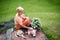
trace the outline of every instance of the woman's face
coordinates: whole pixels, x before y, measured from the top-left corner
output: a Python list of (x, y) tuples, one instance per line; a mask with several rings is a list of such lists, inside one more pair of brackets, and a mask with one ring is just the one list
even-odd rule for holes
[(18, 10), (18, 14), (21, 15), (23, 12), (24, 11)]

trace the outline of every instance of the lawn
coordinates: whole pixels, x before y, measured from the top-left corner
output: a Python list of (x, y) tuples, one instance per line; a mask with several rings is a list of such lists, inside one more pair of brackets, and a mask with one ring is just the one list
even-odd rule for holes
[(22, 6), (24, 9), (24, 13), (32, 19), (32, 18), (36, 18), (35, 17), (40, 19), (42, 26), (41, 25), (42, 28), (49, 40), (60, 40), (60, 3), (59, 5), (60, 1), (58, 0), (0, 0), (0, 22), (8, 21), (12, 19), (13, 17), (14, 19), (14, 17), (17, 12), (16, 13), (16, 9), (18, 6)]

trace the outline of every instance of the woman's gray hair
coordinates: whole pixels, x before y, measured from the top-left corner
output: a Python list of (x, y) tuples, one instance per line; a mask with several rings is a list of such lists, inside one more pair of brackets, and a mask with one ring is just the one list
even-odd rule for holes
[(16, 11), (17, 10), (23, 11), (24, 9), (21, 7), (17, 7)]

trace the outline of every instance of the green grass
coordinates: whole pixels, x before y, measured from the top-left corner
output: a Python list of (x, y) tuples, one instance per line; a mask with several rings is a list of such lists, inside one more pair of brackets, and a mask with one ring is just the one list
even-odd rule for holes
[(60, 1), (58, 0), (0, 0), (0, 22), (8, 21), (12, 19), (12, 17), (13, 19), (16, 13), (16, 9), (18, 6), (22, 6), (25, 10), (24, 9), (25, 14), (31, 18), (31, 19), (37, 17), (35, 18), (39, 18), (40, 19), (42, 24), (42, 28), (45, 33), (47, 36), (49, 40), (60, 40), (60, 30), (59, 32), (60, 28), (60, 3), (59, 5)]

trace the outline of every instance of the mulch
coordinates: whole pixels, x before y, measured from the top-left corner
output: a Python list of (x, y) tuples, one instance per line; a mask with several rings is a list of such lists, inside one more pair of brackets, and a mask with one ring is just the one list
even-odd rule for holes
[[(33, 37), (31, 35), (29, 36), (30, 35), (24, 34), (25, 37), (26, 37), (26, 39), (20, 37), (15, 37), (13, 32), (13, 37), (12, 38), (13, 40), (49, 40), (47, 38), (43, 32), (37, 32), (37, 34), (36, 37)], [(31, 36), (31, 37), (30, 36)]]

